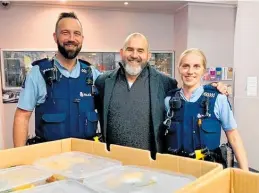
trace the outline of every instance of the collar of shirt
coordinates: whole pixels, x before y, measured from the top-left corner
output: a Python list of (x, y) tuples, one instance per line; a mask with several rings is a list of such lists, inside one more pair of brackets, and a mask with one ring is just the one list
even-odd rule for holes
[(76, 64), (73, 68), (71, 72), (66, 69), (58, 60), (55, 56), (54, 58), (54, 65), (57, 67), (61, 74), (67, 78), (78, 78), (80, 74), (80, 63), (78, 59), (76, 60)]
[(189, 100), (184, 96), (184, 94), (183, 89), (180, 90), (180, 94), (183, 100), (184, 99), (186, 101), (191, 102), (195, 102), (199, 99), (202, 94), (203, 94), (204, 90), (203, 86), (202, 85), (193, 91), (191, 96)]

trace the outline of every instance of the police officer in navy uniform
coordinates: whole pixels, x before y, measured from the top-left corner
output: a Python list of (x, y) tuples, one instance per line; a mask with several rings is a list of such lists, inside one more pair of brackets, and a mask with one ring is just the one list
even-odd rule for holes
[(76, 58), (82, 47), (82, 43), (84, 38), (82, 26), (79, 20), (73, 12), (71, 13), (61, 13), (56, 23), (55, 33), (53, 35), (58, 47), (58, 51), (52, 59), (44, 59), (34, 62), (30, 71), (27, 76), (20, 94), (19, 100), (14, 119), (14, 130), (13, 139), (15, 147), (26, 145), (29, 120), (34, 109), (35, 109), (35, 132), (37, 141), (32, 143), (62, 139), (72, 137), (86, 139), (92, 139), (96, 134), (98, 115), (95, 109), (94, 98), (97, 93), (93, 85), (95, 80), (100, 73), (92, 66), (87, 62)]
[(201, 86), (201, 79), (205, 72), (206, 66), (206, 58), (202, 51), (198, 49), (188, 49), (181, 54), (179, 61), (178, 70), (184, 85), (181, 89), (177, 89), (170, 91), (165, 99), (165, 103), (167, 114), (167, 118), (164, 123), (167, 127), (165, 132), (166, 146), (167, 153), (212, 161), (219, 161), (222, 153), (220, 147), (221, 129), (222, 127), (226, 135), (230, 146), (233, 150), (241, 169), (248, 170), (248, 164), (245, 150), (242, 141), (238, 132), (236, 129), (237, 125), (232, 112), (230, 105), (226, 96), (221, 94), (212, 86)]

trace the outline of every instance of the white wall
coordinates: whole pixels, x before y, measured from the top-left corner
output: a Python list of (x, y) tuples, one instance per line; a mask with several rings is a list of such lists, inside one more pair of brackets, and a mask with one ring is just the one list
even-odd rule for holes
[(208, 61), (208, 66), (233, 66), (233, 49), (234, 43), (235, 21), (236, 8), (228, 6), (220, 6), (214, 5), (214, 6), (190, 4), (189, 9), (189, 15), (188, 38), (188, 47), (198, 47), (204, 51)]
[(246, 94), (246, 79), (250, 76), (254, 76), (259, 77), (259, 57), (258, 59), (259, 51), (258, 43), (259, 41), (259, 27), (258, 23), (259, 19), (259, 2), (253, 1), (247, 2), (241, 1), (238, 6), (236, 21), (236, 28), (234, 50), (234, 67), (236, 72), (235, 93), (236, 94), (235, 101), (235, 115), (238, 121), (239, 125), (239, 130), (244, 141), (244, 143), (248, 153), (248, 157), (250, 166), (258, 170), (259, 170), (259, 157), (258, 153), (259, 141), (258, 119), (259, 109), (259, 102), (258, 91), (256, 97), (248, 97)]
[(178, 59), (181, 53), (186, 49), (187, 49), (188, 39), (188, 35), (189, 31), (188, 26), (188, 19), (189, 21), (188, 14), (188, 6), (186, 6), (176, 12), (174, 16), (174, 39), (175, 57), (175, 76), (178, 81), (178, 85), (181, 86), (181, 82), (179, 76), (178, 70), (177, 69)]
[(144, 33), (149, 38), (152, 49), (163, 50), (172, 50), (173, 46), (173, 15), (165, 14), (155, 14), (132, 12), (106, 11), (102, 10), (90, 10), (85, 8), (71, 9), (47, 7), (17, 6), (13, 6), (8, 10), (0, 9), (0, 25), (2, 30), (0, 32), (1, 48), (56, 48), (55, 44), (52, 39), (52, 35), (58, 14), (63, 11), (75, 11), (83, 24), (85, 37), (83, 49), (114, 50), (118, 50), (122, 45), (122, 43), (128, 34), (136, 31)]
[[(123, 12), (115, 11), (93, 10), (79, 8), (70, 9), (72, 10), (76, 12), (81, 21), (84, 28), (84, 32), (85, 38), (83, 44), (83, 49), (86, 50), (113, 51), (119, 51), (126, 36), (133, 32), (137, 31), (145, 34), (149, 39), (152, 50), (173, 50), (174, 40), (173, 42), (174, 24), (174, 19), (173, 15), (167, 14), (144, 13), (136, 12)], [(0, 9), (0, 38), (0, 48), (33, 48), (37, 49), (52, 48), (56, 48), (52, 35), (57, 17), (60, 12), (70, 10), (65, 8), (45, 7), (19, 6), (13, 6), (8, 10)], [(5, 122), (4, 129), (4, 137), (6, 141), (6, 147), (12, 147), (12, 133), (13, 115), (17, 104), (4, 104), (4, 118)], [(29, 125), (32, 129), (34, 125), (34, 117)]]

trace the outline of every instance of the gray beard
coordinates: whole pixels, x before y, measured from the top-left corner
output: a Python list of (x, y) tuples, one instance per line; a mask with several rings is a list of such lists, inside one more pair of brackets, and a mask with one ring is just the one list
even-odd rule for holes
[(142, 72), (143, 68), (140, 66), (136, 67), (132, 67), (132, 66), (126, 63), (124, 63), (124, 68), (127, 74), (131, 75), (132, 76), (136, 76), (140, 74)]

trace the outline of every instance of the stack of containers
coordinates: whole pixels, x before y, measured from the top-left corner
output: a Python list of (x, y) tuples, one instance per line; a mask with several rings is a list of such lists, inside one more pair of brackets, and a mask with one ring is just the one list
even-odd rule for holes
[[(174, 192), (187, 184), (195, 180), (195, 177), (169, 172), (162, 171), (145, 167), (129, 166), (122, 166), (122, 162), (81, 152), (67, 152), (34, 161), (33, 166), (22, 166), (1, 170), (0, 171), (0, 192), (8, 190), (8, 192), (17, 190), (17, 188), (26, 185), (24, 188), (31, 188), (17, 192), (28, 193), (79, 193), (83, 192), (88, 193), (159, 193), (157, 192), (170, 193)], [(51, 183), (45, 184), (52, 176), (57, 176)]]

